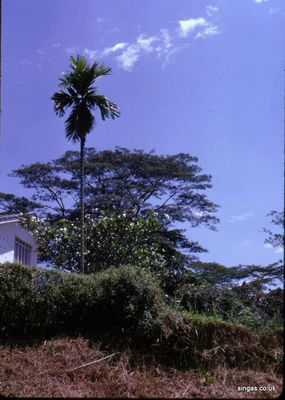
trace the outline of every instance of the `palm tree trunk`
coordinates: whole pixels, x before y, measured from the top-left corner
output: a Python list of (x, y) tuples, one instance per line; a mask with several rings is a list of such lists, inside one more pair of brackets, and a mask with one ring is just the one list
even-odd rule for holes
[(84, 216), (85, 212), (84, 211), (84, 156), (85, 138), (81, 138), (80, 143), (80, 271), (83, 275), (85, 272), (85, 262), (84, 257), (85, 247)]

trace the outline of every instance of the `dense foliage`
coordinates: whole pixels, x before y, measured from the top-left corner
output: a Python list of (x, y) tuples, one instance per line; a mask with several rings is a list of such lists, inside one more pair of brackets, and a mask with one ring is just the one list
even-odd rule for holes
[(177, 290), (175, 298), (178, 302), (180, 309), (184, 309), (196, 314), (218, 317), (236, 324), (242, 324), (254, 329), (279, 328), (283, 326), (283, 289), (279, 288), (274, 288), (267, 292), (258, 281), (251, 281), (251, 282), (240, 285), (218, 287), (208, 283), (190, 284), (184, 286)]
[(243, 265), (241, 264), (237, 266), (229, 267), (213, 262), (204, 262), (196, 261), (191, 264), (191, 269), (195, 272), (196, 276), (211, 284), (220, 285), (230, 285), (234, 283), (237, 283), (245, 279), (250, 280), (252, 279), (260, 281), (263, 285), (267, 283), (272, 284), (283, 282), (284, 278), (284, 273), (283, 263), (280, 261), (274, 263), (267, 266), (255, 265)]
[(103, 331), (122, 332), (122, 328), (136, 338), (146, 339), (155, 333), (159, 310), (163, 302), (163, 296), (151, 276), (138, 269), (131, 267), (122, 267), (118, 269), (112, 269), (95, 275), (83, 276), (76, 274), (30, 268), (12, 264), (0, 264), (0, 336), (12, 334), (32, 334), (32, 335), (53, 333), (70, 330), (74, 332), (90, 329), (97, 334)]
[(29, 213), (43, 208), (41, 205), (28, 199), (24, 197), (19, 197), (13, 194), (9, 194), (2, 192), (0, 192), (0, 214), (8, 214)]
[(191, 266), (193, 278), (191, 283), (188, 276), (184, 281), (182, 274), (179, 284), (174, 292), (175, 301), (179, 304), (179, 309), (185, 309), (195, 313), (220, 317), (225, 320), (246, 325), (258, 329), (268, 327), (274, 328), (281, 327), (283, 323), (283, 290), (280, 286), (284, 279), (283, 272), (284, 268), (282, 262), (277, 262), (268, 266), (262, 266), (256, 265), (228, 267), (215, 263), (193, 262)]
[[(203, 173), (201, 167), (197, 165), (198, 159), (186, 153), (164, 156), (137, 150), (133, 151), (118, 147), (116, 149), (97, 152), (94, 148), (87, 148), (85, 156), (86, 212), (93, 216), (104, 210), (112, 210), (118, 213), (131, 209), (135, 215), (146, 215), (151, 209), (159, 214), (159, 219), (168, 224), (174, 222), (190, 222), (192, 226), (203, 224), (213, 228), (218, 220), (215, 214), (218, 206), (207, 198), (205, 191), (211, 187), (211, 176)], [(13, 171), (11, 175), (20, 179), (21, 184), (26, 188), (32, 189), (33, 200), (38, 201), (45, 206), (45, 211), (54, 213), (63, 216), (78, 212), (79, 200), (79, 172), (80, 154), (76, 151), (67, 151), (63, 156), (48, 163), (37, 163), (25, 166)]]
[[(163, 225), (151, 214), (146, 218), (138, 217), (134, 220), (130, 220), (127, 213), (123, 213), (118, 215), (113, 212), (103, 214), (95, 220), (87, 214), (85, 222), (85, 236), (86, 244), (85, 261), (87, 273), (97, 272), (108, 268), (112, 266), (116, 267), (129, 264), (140, 266), (143, 269), (150, 269), (157, 272), (165, 267), (166, 263), (166, 259), (164, 256), (165, 251), (159, 241), (159, 235)], [(75, 272), (79, 272), (80, 262), (79, 244), (80, 238), (80, 229), (79, 222), (70, 220), (66, 218), (57, 219), (51, 223), (47, 220), (34, 217), (22, 216), (22, 222), (36, 237), (40, 252), (40, 260), (49, 263), (55, 267)]]

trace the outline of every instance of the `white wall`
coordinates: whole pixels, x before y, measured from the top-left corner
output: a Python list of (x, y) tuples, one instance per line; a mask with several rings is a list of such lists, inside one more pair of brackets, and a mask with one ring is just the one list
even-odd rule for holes
[(37, 263), (36, 242), (32, 235), (26, 230), (21, 227), (15, 222), (10, 222), (0, 223), (0, 263), (9, 262), (14, 262), (14, 256), (15, 236), (32, 246), (31, 265), (36, 265)]

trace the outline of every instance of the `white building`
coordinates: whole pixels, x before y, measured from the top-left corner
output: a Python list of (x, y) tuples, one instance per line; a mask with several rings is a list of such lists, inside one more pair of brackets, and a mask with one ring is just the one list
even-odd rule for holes
[(19, 219), (17, 215), (0, 215), (0, 263), (9, 262), (16, 262), (27, 265), (37, 265), (37, 252), (36, 241), (30, 232), (19, 225)]

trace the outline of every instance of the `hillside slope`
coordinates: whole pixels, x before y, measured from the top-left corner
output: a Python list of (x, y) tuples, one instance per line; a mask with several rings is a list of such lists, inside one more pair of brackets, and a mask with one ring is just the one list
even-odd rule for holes
[[(75, 339), (67, 338), (49, 340), (35, 346), (16, 348), (0, 346), (0, 395), (12, 397), (104, 397), (108, 398), (125, 397), (147, 397), (170, 398), (177, 397), (196, 398), (274, 398), (281, 394), (282, 386), (282, 376), (271, 369), (266, 372), (261, 372), (250, 370), (238, 370), (220, 366), (212, 370), (179, 370), (174, 368), (164, 367), (155, 363), (135, 362), (131, 353), (127, 351), (119, 352), (110, 358), (88, 366), (69, 371), (84, 364), (101, 358), (111, 353), (101, 349), (100, 342), (91, 344), (88, 340), (81, 337)], [(238, 390), (239, 385), (248, 388), (253, 387), (253, 391), (246, 392), (250, 389)]]

